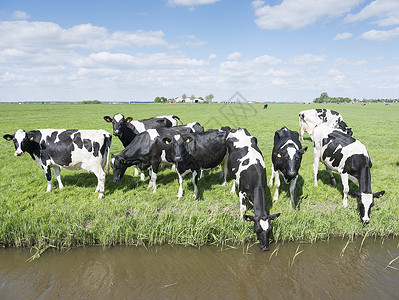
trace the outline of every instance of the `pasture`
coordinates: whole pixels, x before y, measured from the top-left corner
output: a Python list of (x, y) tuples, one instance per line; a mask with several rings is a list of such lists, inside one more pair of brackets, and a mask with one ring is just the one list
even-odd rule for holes
[[(177, 175), (167, 166), (158, 173), (156, 194), (146, 189), (149, 177), (142, 183), (139, 177), (133, 177), (133, 167), (128, 170), (120, 183), (112, 183), (112, 171), (105, 181), (105, 199), (98, 199), (94, 191), (97, 181), (95, 176), (84, 171), (61, 170), (61, 175), (65, 188), (61, 191), (53, 178), (53, 192), (46, 193), (46, 181), (43, 172), (27, 153), (24, 157), (14, 157), (14, 144), (1, 138), (0, 167), (0, 246), (25, 246), (43, 249), (52, 246), (59, 248), (87, 245), (134, 245), (179, 244), (185, 245), (224, 244), (233, 245), (256, 241), (252, 222), (240, 221), (238, 196), (230, 194), (232, 180), (225, 187), (221, 186), (220, 169), (211, 170), (198, 182), (199, 199), (194, 200), (190, 174), (185, 177), (183, 198), (178, 202), (176, 195), (178, 190)], [(103, 116), (118, 113), (138, 119), (161, 115), (176, 114), (185, 123), (198, 121), (207, 129), (225, 126), (247, 128), (252, 135), (256, 136), (266, 164), (267, 178), (271, 176), (271, 153), (273, 146), (274, 132), (284, 126), (292, 130), (299, 131), (298, 114), (301, 110), (316, 108), (328, 108), (340, 112), (349, 126), (353, 129), (354, 137), (364, 143), (367, 148), (373, 164), (371, 171), (373, 191), (385, 190), (387, 194), (375, 201), (369, 225), (360, 221), (356, 198), (348, 198), (349, 207), (345, 209), (342, 204), (342, 186), (339, 174), (334, 173), (338, 186), (331, 186), (327, 170), (320, 164), (318, 187), (313, 187), (313, 144), (306, 133), (302, 146), (310, 147), (303, 157), (295, 194), (297, 209), (292, 209), (289, 197), (289, 186), (282, 181), (278, 203), (272, 203), (273, 186), (266, 189), (266, 204), (272, 214), (281, 212), (281, 216), (273, 222), (273, 238), (277, 241), (315, 241), (333, 236), (348, 238), (359, 236), (389, 237), (399, 235), (399, 111), (399, 105), (369, 104), (365, 106), (358, 104), (335, 105), (295, 104), (269, 104), (268, 109), (263, 109), (263, 104), (216, 104), (146, 104), (94, 105), (70, 104), (0, 105), (0, 121), (1, 135), (12, 134), (18, 129), (30, 130), (47, 128), (64, 129), (104, 129), (112, 134), (112, 125), (103, 120)], [(111, 153), (116, 154), (124, 149), (118, 138), (112, 137)], [(357, 186), (350, 182), (350, 190), (357, 191)], [(252, 208), (248, 207), (247, 214), (253, 214)]]

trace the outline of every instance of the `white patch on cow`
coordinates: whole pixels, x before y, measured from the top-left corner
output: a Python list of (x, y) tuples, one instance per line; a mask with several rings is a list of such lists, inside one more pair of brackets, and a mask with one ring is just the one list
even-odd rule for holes
[(26, 136), (26, 132), (24, 130), (20, 129), (19, 130), (18, 129), (14, 135), (14, 139), (16, 139), (18, 143), (18, 147), (15, 152), (14, 155), (16, 156), (20, 156), (24, 155), (24, 153), (21, 148), (21, 144), (23, 140), (24, 140)]
[(173, 117), (173, 115), (170, 115), (166, 116), (158, 116), (155, 118), (165, 118), (169, 120), (172, 124), (172, 127), (177, 126), (177, 119), (176, 121)]
[(268, 230), (270, 226), (268, 218), (267, 220), (262, 220), (261, 218), (260, 223), (260, 225), (264, 231), (267, 231)]
[(300, 150), (299, 149), (296, 143), (295, 143), (291, 140), (287, 140), (286, 143), (280, 148), (283, 148), (289, 145), (291, 145), (292, 148), (293, 146), (296, 150)]
[(116, 114), (115, 116), (114, 114), (114, 119), (116, 122), (120, 122), (123, 118), (123, 115), (121, 114)]
[(364, 215), (362, 218), (362, 219), (364, 222), (368, 222), (370, 219), (369, 214), (368, 216), (369, 209), (371, 205), (373, 202), (373, 194), (369, 193), (361, 193), (361, 201), (364, 207)]
[(114, 156), (111, 160), (111, 164), (113, 164), (114, 166), (115, 160)]
[(290, 158), (290, 160), (293, 160), (297, 150), (292, 147), (288, 147), (287, 150), (288, 154)]
[(179, 134), (177, 135), (175, 135), (174, 138), (176, 141), (180, 141), (179, 140), (181, 137)]
[(151, 140), (154, 141), (156, 137), (160, 136), (159, 135), (156, 129), (151, 129), (147, 130), (147, 131), (149, 135)]
[(166, 159), (166, 151), (164, 150), (162, 150), (161, 154), (161, 158), (163, 162), (164, 162), (168, 161)]
[(239, 140), (235, 142), (233, 142), (233, 146), (236, 148), (240, 148), (249, 147), (251, 146), (251, 140), (252, 136), (250, 136), (246, 135), (245, 131), (241, 129), (240, 129), (235, 132), (230, 132), (227, 138), (227, 139), (231, 138), (235, 138)]
[(145, 131), (146, 131), (145, 125), (142, 122), (135, 120), (131, 121), (130, 124), (132, 124), (136, 129), (139, 133), (141, 133)]

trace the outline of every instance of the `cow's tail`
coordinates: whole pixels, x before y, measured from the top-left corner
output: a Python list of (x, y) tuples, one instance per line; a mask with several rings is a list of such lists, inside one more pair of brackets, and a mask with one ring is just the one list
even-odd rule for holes
[(112, 135), (107, 135), (109, 136), (105, 136), (105, 144), (106, 150), (104, 154), (105, 156), (106, 154), (106, 175), (109, 175), (110, 169), (110, 150), (112, 138)]
[(181, 125), (183, 125), (183, 123), (179, 117), (175, 115), (172, 115), (172, 118), (176, 120), (180, 121)]

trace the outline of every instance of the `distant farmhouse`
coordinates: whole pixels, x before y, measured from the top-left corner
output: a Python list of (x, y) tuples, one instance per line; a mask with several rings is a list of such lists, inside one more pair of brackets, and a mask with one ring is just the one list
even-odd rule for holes
[(204, 101), (203, 99), (197, 98), (192, 99), (188, 98), (184, 99), (184, 100), (180, 97), (175, 97), (177, 98), (172, 98), (168, 99), (168, 103), (203, 103)]

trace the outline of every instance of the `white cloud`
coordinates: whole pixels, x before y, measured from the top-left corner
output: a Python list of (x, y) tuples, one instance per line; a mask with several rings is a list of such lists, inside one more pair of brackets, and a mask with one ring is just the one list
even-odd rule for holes
[(349, 12), (355, 5), (359, 4), (363, 0), (325, 0), (321, 1), (307, 0), (283, 0), (280, 4), (272, 6), (268, 5), (265, 5), (259, 1), (252, 2), (252, 5), (255, 9), (256, 23), (260, 28), (272, 30), (275, 29), (288, 29), (293, 30), (305, 27), (312, 24), (321, 19), (327, 17), (333, 18)]
[(207, 44), (207, 42), (201, 40), (196, 37), (197, 36), (191, 35), (187, 35), (182, 38), (185, 40), (184, 45), (191, 47), (199, 47)]
[(297, 56), (296, 56), (290, 59), (290, 62), (295, 65), (305, 66), (308, 65), (322, 64), (322, 63), (326, 62), (326, 58), (325, 56), (321, 56), (310, 54), (305, 54)]
[(106, 28), (94, 26), (91, 24), (81, 24), (65, 29), (54, 23), (48, 22), (9, 21), (8, 21), (0, 22), (0, 49), (5, 48), (11, 48), (15, 47), (29, 49), (56, 48), (85, 49), (106, 50), (120, 47), (137, 46), (143, 47), (146, 46), (162, 46), (171, 47), (164, 39), (164, 33), (161, 31), (146, 31), (140, 30), (131, 32), (123, 31), (117, 31), (111, 34)]
[(235, 61), (240, 59), (242, 55), (241, 54), (240, 52), (234, 52), (232, 53), (227, 56), (227, 60), (231, 61)]
[(213, 53), (212, 52), (209, 56), (208, 60), (210, 61), (215, 59), (219, 56)]
[(368, 64), (366, 60), (354, 60), (354, 61), (346, 59), (347, 58), (338, 58), (334, 61), (334, 65), (337, 66), (356, 66)]
[(353, 34), (346, 32), (341, 33), (337, 34), (334, 38), (334, 40), (345, 40), (350, 38), (353, 37)]
[(375, 41), (385, 41), (393, 39), (397, 37), (399, 37), (399, 27), (396, 28), (391, 30), (385, 31), (371, 30), (362, 34), (360, 37), (361, 38), (366, 40)]
[(399, 24), (399, 1), (395, 0), (375, 0), (365, 7), (357, 14), (350, 14), (346, 17), (344, 21), (348, 23), (353, 22), (357, 22), (364, 21), (370, 19), (376, 19), (371, 23), (375, 23), (379, 26), (387, 26)]
[(11, 18), (15, 20), (25, 20), (30, 18), (30, 16), (25, 12), (17, 10), (13, 12)]

